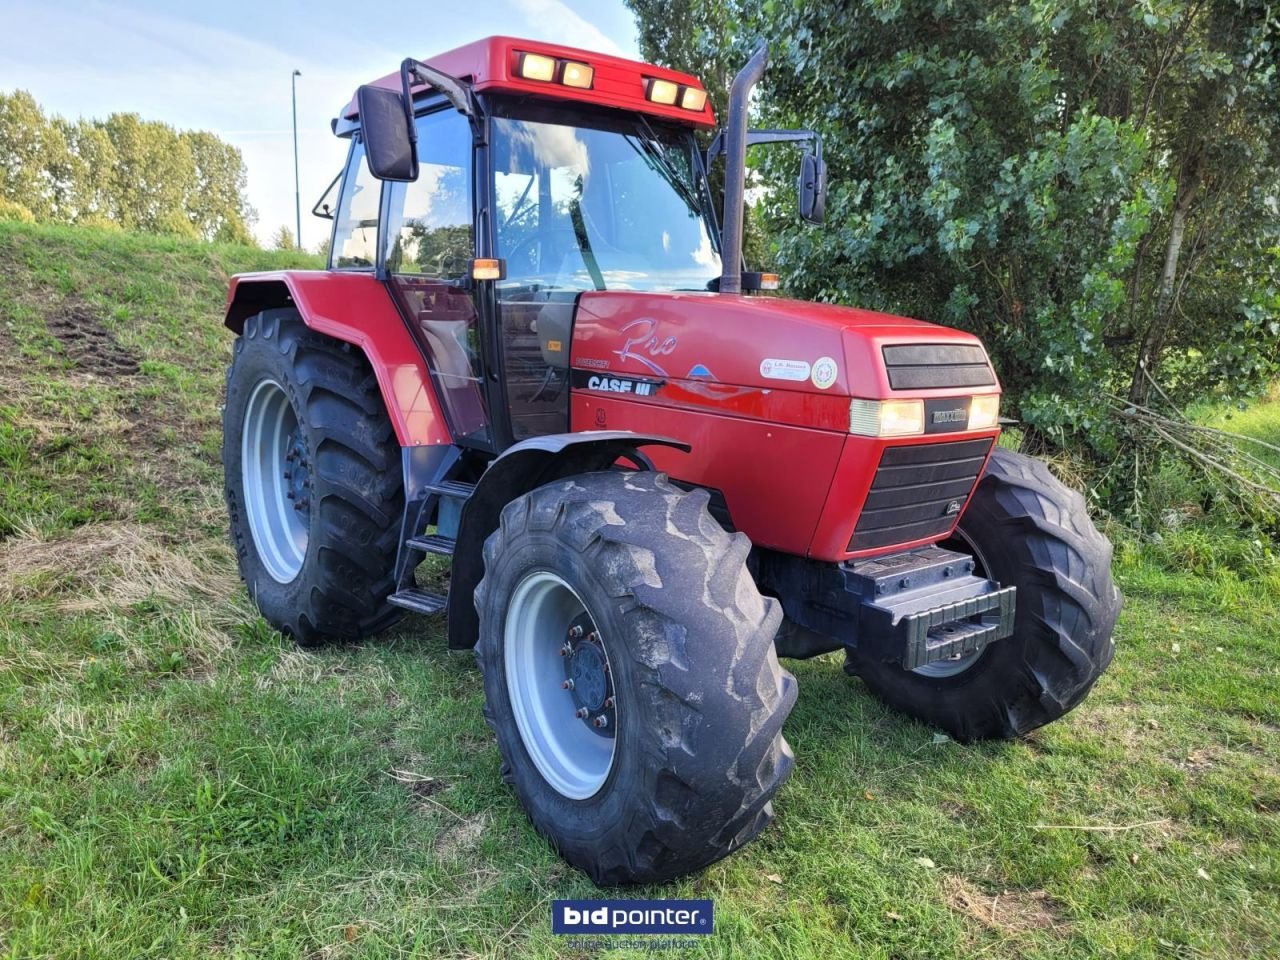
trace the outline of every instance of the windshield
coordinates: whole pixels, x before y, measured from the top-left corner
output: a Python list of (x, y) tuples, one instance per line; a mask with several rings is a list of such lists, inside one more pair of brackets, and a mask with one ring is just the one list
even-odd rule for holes
[(640, 118), (607, 129), (503, 117), (495, 117), (491, 142), (497, 254), (507, 260), (507, 286), (533, 286), (545, 290), (706, 290), (708, 282), (721, 275), (720, 258), (707, 222), (708, 206), (693, 137), (688, 132), (657, 131)]

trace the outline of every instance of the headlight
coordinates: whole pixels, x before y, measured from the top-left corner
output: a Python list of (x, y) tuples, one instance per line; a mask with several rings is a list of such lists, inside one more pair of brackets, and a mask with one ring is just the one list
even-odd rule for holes
[(974, 396), (971, 401), (967, 426), (967, 430), (989, 429), (998, 425), (1000, 396), (995, 394)]
[(850, 433), (867, 436), (882, 437), (906, 436), (924, 434), (924, 400), (896, 400), (880, 401), (853, 399), (850, 403)]

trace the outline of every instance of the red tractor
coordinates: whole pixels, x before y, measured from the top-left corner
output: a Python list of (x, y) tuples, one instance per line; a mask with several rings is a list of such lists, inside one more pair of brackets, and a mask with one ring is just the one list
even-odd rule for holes
[[(225, 405), (226, 496), (241, 573), (264, 618), (303, 646), (373, 636), (408, 611), (446, 614), (449, 649), (475, 649), (505, 778), (558, 852), (601, 884), (661, 880), (706, 866), (754, 838), (772, 818), (771, 800), (794, 763), (782, 731), (797, 685), (777, 659), (845, 650), (845, 668), (884, 701), (963, 740), (1016, 737), (1060, 717), (1081, 701), (1111, 659), (1120, 598), (1110, 576), (1111, 547), (1088, 518), (1084, 501), (1036, 461), (997, 447), (1000, 385), (980, 341), (964, 332), (862, 310), (750, 294), (776, 285), (776, 277), (743, 269), (742, 238), (745, 149), (754, 142), (801, 143), (800, 216), (821, 221), (826, 180), (819, 139), (809, 131), (747, 131), (747, 100), (766, 63), (762, 48), (733, 82), (726, 134), (701, 151), (695, 134), (715, 127), (706, 92), (692, 75), (557, 45), (494, 36), (400, 70), (360, 89), (332, 126), (350, 145), (348, 163), (316, 211), (333, 219), (329, 270), (240, 275), (231, 282), (225, 324), (237, 334)], [(414, 571), (432, 553), (450, 558), (447, 594), (418, 586)], [(706, 167), (722, 153), (726, 164), (722, 222), (714, 208)]]

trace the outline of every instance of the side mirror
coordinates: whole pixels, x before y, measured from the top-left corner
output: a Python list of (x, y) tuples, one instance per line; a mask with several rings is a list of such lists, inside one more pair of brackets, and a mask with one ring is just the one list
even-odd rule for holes
[(412, 116), (402, 92), (365, 84), (357, 90), (357, 106), (368, 167), (375, 178), (389, 181), (410, 182), (418, 179), (419, 169)]
[(824, 221), (827, 183), (825, 163), (820, 154), (805, 153), (802, 158), (798, 187), (799, 199), (799, 215), (805, 221), (814, 224), (820, 224)]

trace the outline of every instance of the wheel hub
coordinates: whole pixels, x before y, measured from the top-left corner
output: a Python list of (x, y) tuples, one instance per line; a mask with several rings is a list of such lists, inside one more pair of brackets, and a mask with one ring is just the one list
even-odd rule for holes
[(614, 698), (613, 685), (606, 654), (598, 634), (593, 628), (589, 615), (584, 613), (575, 619), (568, 632), (568, 638), (563, 649), (566, 680), (562, 686), (571, 693), (576, 715), (596, 734), (611, 738), (615, 735)]
[(296, 428), (288, 437), (288, 451), (285, 458), (286, 462), (284, 477), (287, 484), (286, 491), (287, 499), (292, 502), (294, 510), (306, 516), (309, 512), (312, 483), (311, 469), (306, 450), (299, 430)]

